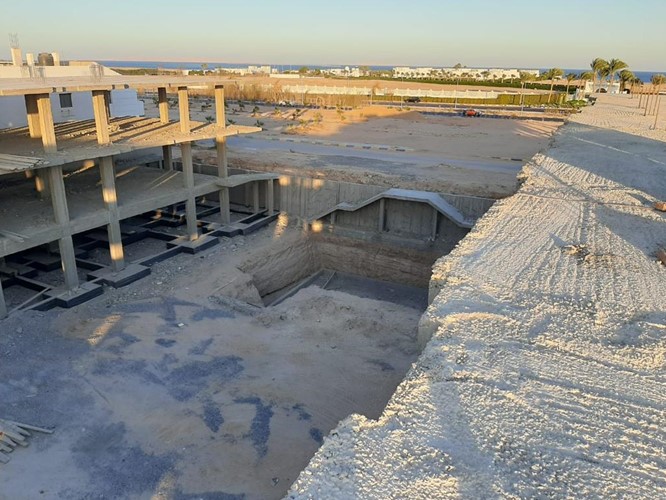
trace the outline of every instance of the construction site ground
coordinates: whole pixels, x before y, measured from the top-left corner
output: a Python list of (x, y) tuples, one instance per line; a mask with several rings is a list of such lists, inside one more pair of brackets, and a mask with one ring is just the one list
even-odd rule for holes
[[(284, 217), (277, 225), (240, 239), (235, 238), (194, 257), (181, 255), (154, 266), (150, 277), (70, 310), (20, 313), (2, 322), (0, 339), (1, 417), (56, 429), (53, 435), (35, 435), (29, 447), (13, 452), (11, 461), (1, 468), (3, 494), (12, 499), (104, 497), (143, 498), (281, 498), (337, 422), (353, 413), (376, 419), (418, 355), (417, 324), (423, 312), (423, 299), (413, 295), (402, 304), (387, 299), (380, 286), (344, 277), (335, 291), (308, 287), (273, 308), (261, 308), (260, 297), (237, 268), (256, 253), (270, 257), (270, 250), (300, 241), (300, 228), (286, 225)], [(347, 112), (344, 121), (336, 110), (321, 110), (332, 127), (313, 135), (316, 110), (307, 110), (306, 126), (299, 130), (300, 121), (274, 115), (274, 107), (261, 107), (254, 117), (251, 104), (233, 114), (233, 102), (226, 115), (243, 126), (262, 121), (266, 132), (237, 146), (230, 137), (230, 166), (358, 182), (493, 197), (509, 196), (517, 187), (516, 175), (524, 161), (547, 147), (556, 124), (493, 119), (438, 117), (402, 110), (370, 118)], [(203, 140), (196, 154), (213, 162), (211, 147)], [(193, 119), (204, 121), (211, 112), (192, 104)], [(306, 492), (312, 483), (302, 480), (297, 491)], [(284, 142), (290, 145), (288, 152), (279, 149)]]
[[(377, 105), (348, 110), (288, 107), (229, 101), (225, 116), (236, 125), (261, 126), (264, 130), (250, 138), (232, 137), (228, 138), (230, 164), (234, 167), (350, 182), (497, 198), (508, 196), (517, 189), (516, 177), (522, 165), (537, 152), (546, 147), (552, 134), (563, 123), (535, 119), (515, 120), (491, 118), (471, 118), (421, 113), (411, 108), (392, 108)], [(212, 98), (194, 98), (191, 107), (192, 119), (204, 121), (213, 118)], [(213, 141), (198, 141), (197, 158), (213, 164), (216, 158)], [(150, 98), (145, 97), (146, 116), (158, 116), (157, 106)], [(171, 109), (172, 117), (177, 118), (177, 109)]]
[(291, 490), (289, 498), (666, 498), (666, 269), (660, 249), (666, 248), (666, 214), (653, 206), (666, 198), (666, 122), (663, 101), (660, 117), (644, 116), (637, 97), (604, 96), (558, 131), (550, 148), (532, 158), (523, 171), (524, 184), (514, 196), (496, 203), (455, 250), (435, 264), (429, 292), (433, 301), (420, 323), (419, 338), (426, 346), (378, 421), (353, 415), (334, 430)]
[(0, 465), (0, 499), (120, 498), (281, 498), (333, 427), (352, 412), (376, 419), (418, 353), (415, 330), (425, 306), (426, 289), (403, 288), (342, 275), (326, 290), (309, 286), (275, 307), (263, 308), (257, 291), (237, 268), (249, 258), (262, 259), (301, 240), (301, 229), (286, 226), (284, 218), (277, 224), (246, 237), (233, 238), (194, 257), (180, 255), (152, 267), (152, 275), (123, 289), (109, 290), (101, 297), (73, 309), (21, 313), (1, 322), (0, 344), (0, 417), (55, 429), (54, 434), (31, 436), (29, 446), (12, 452), (9, 463)]

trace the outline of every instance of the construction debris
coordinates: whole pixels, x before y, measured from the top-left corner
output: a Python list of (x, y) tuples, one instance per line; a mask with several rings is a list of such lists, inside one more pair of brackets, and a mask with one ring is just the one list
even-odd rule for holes
[(666, 202), (662, 201), (660, 201), (654, 203), (654, 209), (658, 210), (659, 211), (666, 212)]
[(7, 463), (10, 459), (9, 454), (19, 445), (24, 447), (28, 445), (27, 438), (31, 435), (29, 431), (33, 431), (52, 434), (53, 430), (48, 429), (12, 421), (0, 419), (0, 463)]

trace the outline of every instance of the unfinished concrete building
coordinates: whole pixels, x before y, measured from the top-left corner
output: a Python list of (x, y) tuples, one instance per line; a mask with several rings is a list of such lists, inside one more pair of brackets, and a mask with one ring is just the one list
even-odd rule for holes
[[(145, 236), (153, 223), (167, 218), (184, 223), (185, 232), (178, 237), (167, 237), (168, 252), (195, 251), (216, 243), (216, 236), (244, 229), (248, 224), (232, 227), (229, 190), (235, 186), (249, 185), (256, 214), (248, 223), (266, 222), (274, 213), (274, 176), (269, 174), (229, 176), (226, 155), (226, 136), (260, 131), (255, 127), (225, 125), (224, 87), (210, 79), (102, 76), (97, 78), (0, 79), (0, 96), (23, 96), (28, 127), (0, 130), (0, 318), (10, 310), (28, 306), (46, 308), (56, 305), (68, 307), (102, 293), (102, 284), (122, 286), (149, 273), (149, 261), (127, 262), (125, 246)], [(160, 120), (141, 117), (109, 118), (110, 91), (127, 88), (158, 89)], [(51, 103), (52, 93), (91, 92), (95, 119), (54, 124)], [(188, 89), (194, 87), (214, 91), (216, 118), (214, 124), (190, 121)], [(191, 142), (203, 139), (214, 139), (217, 151), (217, 173), (213, 175), (194, 173)], [(197, 199), (212, 195), (220, 201), (207, 207), (208, 212), (220, 210), (220, 223), (200, 228), (197, 221)], [(162, 157), (158, 168), (151, 168), (131, 160), (150, 148), (161, 148)], [(109, 261), (104, 265), (86, 261), (86, 250), (101, 245), (108, 249)], [(14, 287), (31, 290), (19, 303), (8, 304), (2, 290)], [(175, 123), (169, 120), (169, 93), (177, 95), (180, 119)], [(50, 282), (35, 279), (37, 272), (61, 269), (61, 277)], [(148, 225), (132, 223), (132, 217), (153, 213)], [(265, 183), (263, 210), (259, 215), (259, 182)], [(173, 149), (180, 149), (181, 162), (174, 162)], [(159, 211), (168, 206), (171, 212)]]

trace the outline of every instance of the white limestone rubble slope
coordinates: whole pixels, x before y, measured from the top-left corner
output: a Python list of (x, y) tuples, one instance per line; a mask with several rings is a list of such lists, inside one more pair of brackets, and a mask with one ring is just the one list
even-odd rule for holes
[(657, 248), (666, 246), (666, 215), (651, 209), (653, 201), (666, 198), (666, 131), (648, 131), (652, 118), (643, 118), (629, 96), (606, 96), (562, 127), (545, 153), (535, 156), (522, 172), (526, 180), (517, 194), (495, 205), (451, 254), (435, 263), (431, 285), (432, 303), (420, 323), (425, 350), (399, 387), (378, 422), (353, 414), (334, 429), (289, 492), (289, 498), (507, 498), (562, 497), (597, 498), (666, 498), (666, 268), (655, 259)]

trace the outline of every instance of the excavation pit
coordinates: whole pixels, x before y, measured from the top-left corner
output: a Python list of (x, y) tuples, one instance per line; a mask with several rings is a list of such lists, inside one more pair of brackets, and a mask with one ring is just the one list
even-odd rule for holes
[[(4, 321), (0, 349), (8, 361), (0, 365), (0, 377), (9, 382), (4, 391), (5, 417), (56, 427), (55, 438), (38, 436), (30, 447), (16, 451), (6, 468), (5, 492), (32, 496), (42, 490), (53, 496), (85, 496), (91, 487), (102, 496), (150, 496), (165, 492), (174, 497), (240, 495), (250, 498), (281, 498), (339, 420), (356, 413), (377, 419), (418, 354), (417, 326), (424, 309), (429, 260), (410, 249), (385, 247), (332, 236), (303, 234), (301, 227), (279, 224), (247, 236), (220, 239), (220, 244), (195, 258), (179, 255), (153, 266), (151, 276), (67, 311), (27, 312)], [(313, 274), (325, 278), (325, 284), (301, 287), (269, 308), (264, 303), (271, 293), (279, 295)], [(420, 262), (398, 283), (380, 279), (401, 259)], [(48, 354), (48, 371), (27, 370), (19, 360)], [(41, 470), (30, 482), (18, 470)], [(89, 259), (104, 258), (91, 251)], [(99, 473), (108, 468), (113, 474)]]

